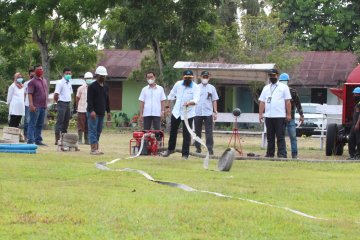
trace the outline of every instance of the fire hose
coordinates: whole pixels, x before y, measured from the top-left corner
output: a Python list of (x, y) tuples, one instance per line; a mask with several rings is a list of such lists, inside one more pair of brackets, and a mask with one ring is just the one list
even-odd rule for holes
[[(226, 195), (220, 193), (203, 190), (198, 190), (189, 186), (184, 184), (164, 181), (156, 180), (149, 174), (142, 170), (134, 169), (130, 168), (114, 169), (107, 167), (123, 159), (119, 158), (113, 160), (109, 162), (96, 162), (95, 167), (100, 170), (107, 171), (130, 172), (134, 172), (139, 174), (143, 176), (148, 180), (159, 184), (178, 188), (190, 192), (196, 192), (205, 193), (213, 195), (220, 197), (232, 199), (236, 199), (260, 205), (276, 208), (282, 209), (300, 216), (316, 220), (329, 220), (327, 219), (313, 216), (302, 212), (297, 210), (286, 207), (283, 207), (275, 205), (254, 200)], [(187, 114), (185, 114), (184, 122), (189, 132), (194, 139), (200, 142), (207, 149), (206, 145), (202, 142), (200, 138), (198, 138), (194, 132), (190, 129), (188, 121)], [(146, 134), (142, 136), (140, 148), (137, 154), (133, 156), (124, 159), (129, 159), (136, 158), (140, 155), (144, 146), (144, 141)], [(206, 154), (204, 161), (204, 168), (208, 170), (209, 158), (209, 153)], [(221, 164), (228, 164), (233, 161), (234, 157), (233, 155), (228, 162), (224, 161)], [(227, 149), (222, 157), (226, 155)], [(234, 151), (230, 151), (233, 153), (234, 155)], [(220, 159), (218, 163), (220, 164)]]

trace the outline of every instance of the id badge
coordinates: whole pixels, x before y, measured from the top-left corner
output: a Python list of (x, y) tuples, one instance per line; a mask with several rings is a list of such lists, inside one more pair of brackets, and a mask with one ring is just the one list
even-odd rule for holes
[(268, 97), (267, 102), (267, 103), (271, 103), (271, 101), (272, 97)]

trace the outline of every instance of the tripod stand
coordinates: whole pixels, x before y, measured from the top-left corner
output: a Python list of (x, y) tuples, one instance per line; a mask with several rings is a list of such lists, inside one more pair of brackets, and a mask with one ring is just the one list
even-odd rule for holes
[(239, 154), (241, 156), (243, 155), (241, 143), (241, 140), (239, 132), (237, 126), (237, 120), (238, 116), (234, 116), (233, 128), (231, 137), (228, 144), (228, 146), (229, 148), (233, 140), (233, 147)]

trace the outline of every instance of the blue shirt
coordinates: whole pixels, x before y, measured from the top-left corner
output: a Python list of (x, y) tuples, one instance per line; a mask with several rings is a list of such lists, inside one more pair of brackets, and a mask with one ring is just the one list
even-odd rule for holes
[(212, 116), (213, 112), (213, 101), (217, 101), (219, 99), (218, 95), (214, 86), (210, 84), (209, 83), (204, 85), (205, 84), (200, 83), (198, 85), (200, 89), (200, 99), (197, 105), (196, 106), (196, 116)]
[[(168, 100), (176, 100), (172, 113), (173, 114), (175, 118), (177, 118), (181, 117), (182, 121), (184, 118), (184, 112), (185, 108), (184, 104), (191, 101), (195, 103), (196, 105), (199, 101), (200, 95), (200, 90), (198, 86), (198, 85), (193, 82), (192, 82), (190, 86), (186, 87), (183, 83), (185, 81), (181, 80), (177, 82), (176, 82), (169, 95), (168, 96)], [(195, 116), (195, 107), (196, 106), (192, 105), (187, 107), (187, 118), (191, 118)]]

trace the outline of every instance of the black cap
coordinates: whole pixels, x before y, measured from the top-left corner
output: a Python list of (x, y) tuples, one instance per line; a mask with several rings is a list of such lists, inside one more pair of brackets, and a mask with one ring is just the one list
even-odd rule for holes
[(183, 76), (186, 77), (193, 77), (193, 72), (190, 70), (186, 70), (183, 72)]
[(268, 72), (269, 75), (278, 74), (279, 73), (277, 69), (270, 69)]
[(210, 75), (208, 71), (202, 71), (201, 74), (201, 76), (209, 76)]

